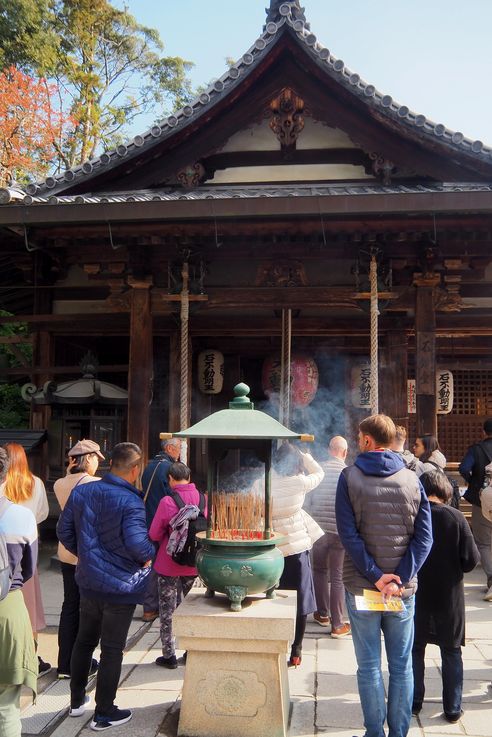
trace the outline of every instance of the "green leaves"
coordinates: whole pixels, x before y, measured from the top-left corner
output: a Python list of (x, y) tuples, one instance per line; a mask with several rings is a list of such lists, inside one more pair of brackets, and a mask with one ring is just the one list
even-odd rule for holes
[(58, 169), (69, 168), (91, 158), (120, 141), (135, 119), (144, 113), (155, 112), (155, 117), (160, 118), (187, 102), (192, 95), (187, 74), (193, 64), (178, 57), (162, 56), (164, 46), (156, 30), (142, 25), (128, 11), (115, 8), (109, 0), (0, 0), (0, 65), (13, 64), (37, 76), (43, 76), (56, 83), (57, 99), (53, 107), (75, 122), (75, 128), (56, 144)]

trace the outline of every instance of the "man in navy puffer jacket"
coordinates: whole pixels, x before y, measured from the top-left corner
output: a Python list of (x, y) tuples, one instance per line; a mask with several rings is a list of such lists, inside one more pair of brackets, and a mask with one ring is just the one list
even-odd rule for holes
[(81, 594), (79, 631), (73, 650), (71, 664), (71, 716), (82, 716), (89, 701), (85, 694), (93, 652), (100, 639), (101, 653), (95, 698), (96, 704), (91, 728), (97, 732), (128, 721), (132, 715), (130, 710), (120, 710), (113, 704), (121, 672), (122, 658), (128, 632), (136, 604), (142, 602), (155, 549), (148, 536), (142, 493), (134, 486), (140, 471), (142, 452), (134, 443), (120, 443), (113, 448), (110, 473), (106, 474), (101, 480), (74, 487), (58, 523), (57, 533), (60, 540), (70, 552), (78, 556), (76, 578)]

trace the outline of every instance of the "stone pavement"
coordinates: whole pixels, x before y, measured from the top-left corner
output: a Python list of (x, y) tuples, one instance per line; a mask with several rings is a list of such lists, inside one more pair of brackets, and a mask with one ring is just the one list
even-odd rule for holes
[[(292, 711), (290, 737), (312, 736), (322, 734), (332, 737), (363, 737), (362, 718), (355, 675), (356, 669), (351, 637), (334, 641), (322, 627), (312, 621), (308, 623), (301, 667), (289, 670)], [(492, 679), (492, 603), (483, 602), (484, 583), (481, 569), (466, 575), (467, 645), (464, 649), (465, 679), (463, 703), (465, 714), (457, 724), (451, 726), (441, 718), (439, 649), (430, 645), (427, 651), (426, 700), (419, 718), (413, 717), (409, 737), (453, 737), (458, 734), (473, 737), (492, 737), (492, 690), (489, 686)], [(133, 709), (133, 719), (127, 724), (109, 731), (121, 737), (175, 737), (179, 712), (179, 703), (184, 667), (170, 672), (154, 665), (154, 660), (160, 653), (158, 623), (144, 624), (139, 620), (142, 608), (138, 607), (131, 629), (129, 647), (125, 653), (117, 705)], [(54, 671), (40, 680), (41, 692), (34, 707), (25, 698), (23, 714), (23, 735), (39, 734), (48, 737), (87, 737), (93, 733), (88, 726), (92, 712), (81, 718), (68, 718), (69, 683), (54, 681)], [(62, 587), (61, 574), (48, 564), (54, 547), (46, 546), (43, 552), (40, 569), (48, 629), (40, 635), (40, 653), (45, 660), (56, 663), (56, 630), (61, 602)]]

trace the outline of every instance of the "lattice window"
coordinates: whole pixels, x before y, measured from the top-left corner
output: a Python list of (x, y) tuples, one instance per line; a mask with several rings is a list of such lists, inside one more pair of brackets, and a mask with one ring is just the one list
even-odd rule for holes
[[(482, 430), (485, 419), (492, 417), (492, 370), (453, 370), (454, 384), (454, 397), (453, 410), (449, 415), (438, 415), (438, 431), (439, 443), (449, 463), (454, 463), (461, 461), (468, 447), (472, 444), (482, 439)], [(409, 415), (409, 445), (410, 449), (415, 437), (416, 430), (415, 415)]]
[(454, 402), (452, 415), (474, 415), (485, 416), (492, 415), (492, 370), (453, 370), (454, 382)]

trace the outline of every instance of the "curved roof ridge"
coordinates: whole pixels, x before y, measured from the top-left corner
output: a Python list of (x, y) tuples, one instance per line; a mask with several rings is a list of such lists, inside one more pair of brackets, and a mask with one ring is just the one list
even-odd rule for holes
[[(308, 29), (310, 28), (305, 15), (305, 8), (300, 6), (299, 0), (271, 0), (270, 7), (266, 9), (267, 16), (266, 19), (266, 24), (270, 22), (278, 23), (283, 18), (288, 18), (293, 21), (299, 20), (305, 24)], [(265, 25), (263, 31), (267, 30)]]
[[(346, 66), (342, 59), (337, 58), (321, 43), (310, 29), (298, 0), (272, 1), (263, 31), (246, 53), (194, 99), (177, 111), (159, 120), (144, 133), (140, 134), (93, 159), (39, 182), (29, 184), (24, 191), (33, 196), (49, 190), (53, 195), (85, 177), (89, 178), (101, 170), (111, 168), (124, 158), (138, 154), (139, 149), (152, 146), (159, 140), (164, 140), (172, 135), (175, 129), (186, 125), (229, 93), (264, 57), (275, 40), (284, 32), (290, 32), (325, 72), (369, 106), (409, 129), (416, 137), (423, 137), (429, 141), (437, 139), (452, 149), (492, 165), (492, 149), (481, 141), (468, 138), (464, 135), (430, 119), (393, 100), (392, 96), (384, 94)], [(272, 13), (277, 20), (267, 20)]]

